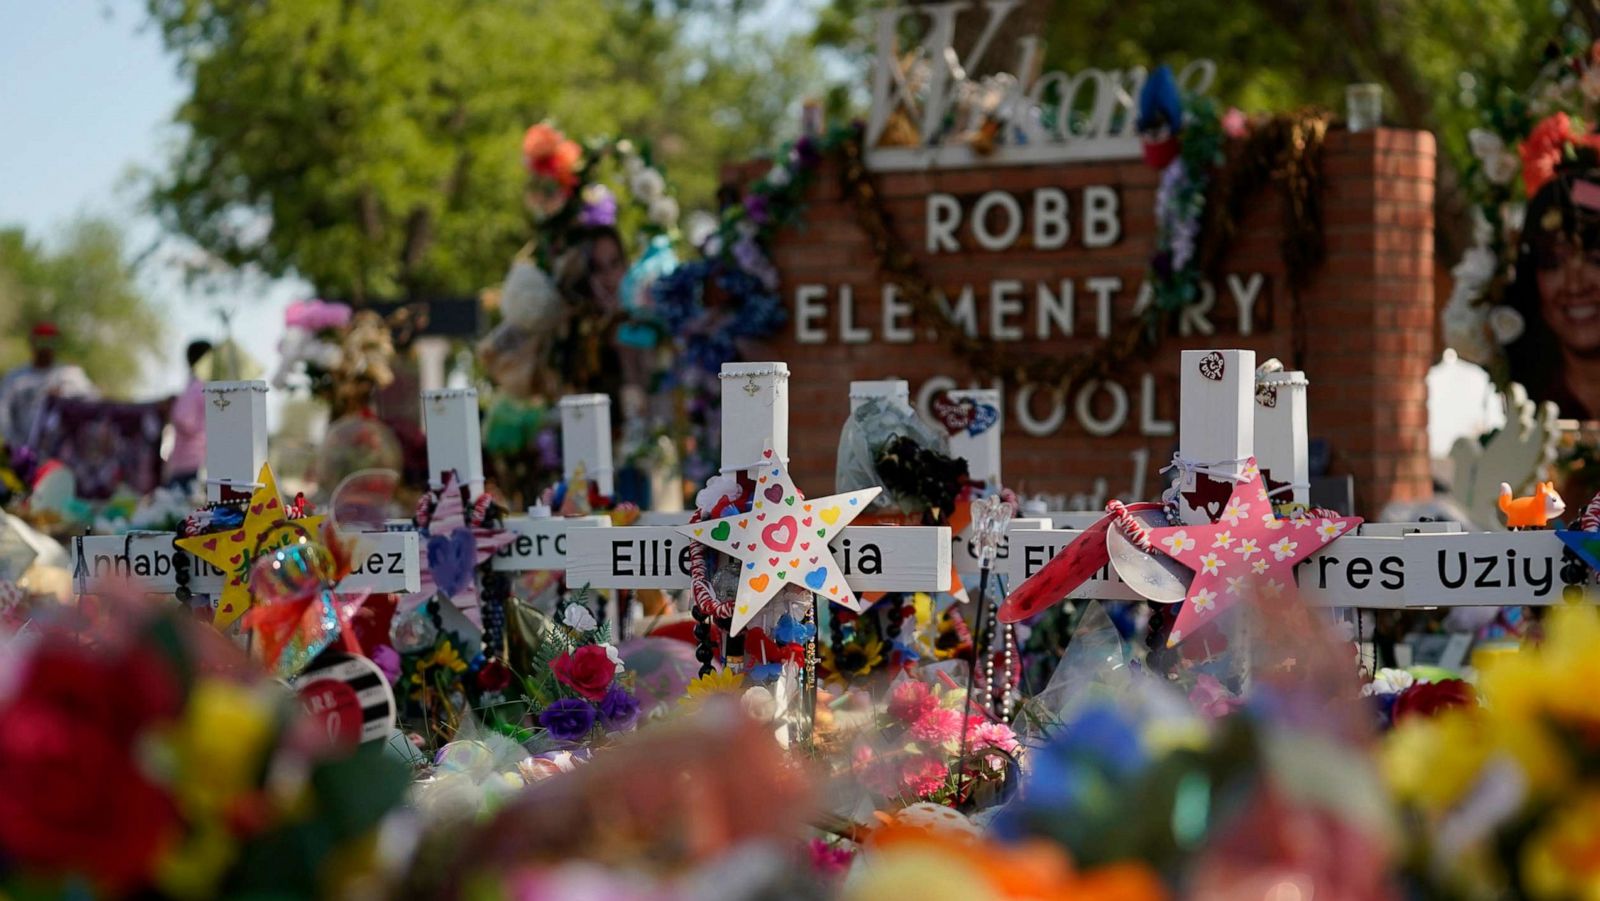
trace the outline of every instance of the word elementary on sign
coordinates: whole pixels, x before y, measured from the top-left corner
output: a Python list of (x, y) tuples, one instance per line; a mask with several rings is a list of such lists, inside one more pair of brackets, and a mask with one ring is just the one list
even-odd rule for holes
[[(1302, 598), (1312, 604), (1377, 608), (1546, 604), (1560, 600), (1563, 586), (1558, 577), (1563, 545), (1552, 532), (1421, 534), (1394, 537), (1346, 536), (1295, 567)], [(1013, 555), (998, 562), (1011, 578), (1021, 581), (1036, 572), (1080, 532), (1063, 530), (1030, 530), (1012, 533)], [(1108, 565), (1093, 575), (1073, 596), (1118, 600), (1139, 600)]]

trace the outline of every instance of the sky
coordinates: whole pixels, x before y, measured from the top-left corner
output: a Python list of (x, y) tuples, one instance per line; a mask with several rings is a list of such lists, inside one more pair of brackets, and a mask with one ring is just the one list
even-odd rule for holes
[[(133, 253), (155, 248), (139, 274), (141, 287), (162, 306), (170, 322), (163, 359), (151, 368), (136, 394), (148, 398), (174, 392), (184, 381), (183, 347), (194, 337), (216, 338), (221, 329), (214, 311), (221, 305), (233, 310), (232, 335), (269, 370), (276, 362), (284, 305), (311, 290), (300, 280), (245, 280), (228, 291), (209, 295), (185, 286), (176, 263), (188, 250), (181, 241), (163, 236), (159, 225), (140, 207), (135, 173), (160, 169), (177, 135), (170, 116), (186, 92), (156, 33), (142, 22), (142, 4), (129, 0), (0, 0), (0, 224), (19, 224), (47, 241), (77, 215), (106, 215), (126, 228)], [(1430, 376), (1430, 446), (1436, 457), (1445, 453), (1456, 436), (1476, 433), (1503, 420), (1480, 368), (1447, 361)]]
[(223, 295), (209, 295), (185, 287), (175, 261), (188, 251), (183, 242), (163, 237), (160, 227), (139, 203), (136, 172), (160, 169), (177, 134), (170, 117), (186, 92), (155, 31), (143, 24), (142, 3), (121, 0), (0, 0), (0, 224), (19, 225), (48, 242), (72, 219), (84, 214), (103, 215), (124, 226), (131, 255), (155, 248), (138, 275), (141, 288), (164, 309), (170, 324), (161, 361), (151, 365), (135, 394), (148, 398), (170, 393), (182, 385), (185, 373), (183, 349), (193, 337), (215, 338), (222, 329), (214, 312), (220, 303), (237, 310), (232, 332), (260, 363), (274, 364), (284, 305), (310, 288), (296, 280), (250, 280)]

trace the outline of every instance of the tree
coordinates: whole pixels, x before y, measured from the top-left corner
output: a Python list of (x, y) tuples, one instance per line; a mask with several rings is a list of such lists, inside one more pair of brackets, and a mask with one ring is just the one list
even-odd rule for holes
[(775, 139), (788, 120), (810, 67), (804, 40), (777, 42), (747, 33), (732, 41), (727, 26), (706, 15), (691, 40), (684, 13), (673, 15), (653, 3), (616, 0), (280, 0), (148, 0), (148, 11), (192, 87), (175, 118), (188, 132), (167, 173), (155, 179), (149, 198), (166, 225), (230, 266), (256, 265), (269, 274), (299, 273), (326, 295), (364, 299), (470, 294), (499, 280), (514, 252), (531, 236), (521, 203), (520, 135), (530, 124), (548, 118), (576, 137), (621, 134), (649, 144), (686, 205), (710, 203), (720, 164), (745, 158)]
[(0, 229), (0, 372), (22, 364), (29, 359), (28, 336), (32, 326), (42, 321), (53, 321), (61, 331), (60, 360), (81, 365), (91, 379), (110, 397), (127, 397), (137, 386), (145, 360), (159, 350), (163, 334), (160, 315), (134, 285), (134, 270), (126, 258), (123, 237), (114, 225), (100, 219), (81, 219), (70, 225), (58, 247), (53, 249), (30, 240), (21, 228)]

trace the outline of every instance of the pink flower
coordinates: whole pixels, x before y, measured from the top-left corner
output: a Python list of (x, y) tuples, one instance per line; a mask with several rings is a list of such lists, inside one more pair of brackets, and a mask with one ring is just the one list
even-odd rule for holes
[(842, 876), (848, 869), (854, 857), (853, 852), (819, 839), (812, 839), (809, 845), (811, 864), (814, 872), (827, 877)]
[(901, 784), (907, 792), (921, 798), (926, 798), (938, 792), (945, 787), (948, 769), (945, 763), (932, 757), (914, 757), (906, 762), (901, 768)]
[(953, 710), (936, 707), (927, 711), (910, 726), (910, 734), (919, 741), (934, 745), (941, 745), (959, 739), (962, 726), (962, 717), (960, 713)]
[(1226, 689), (1215, 677), (1208, 674), (1202, 674), (1197, 678), (1196, 685), (1189, 695), (1190, 702), (1199, 712), (1208, 717), (1215, 718), (1225, 717), (1241, 705), (1241, 700)]
[(1231, 138), (1242, 138), (1247, 136), (1249, 131), (1249, 121), (1247, 115), (1241, 110), (1236, 107), (1230, 107), (1226, 113), (1222, 116), (1220, 124), (1225, 135)]
[(323, 301), (318, 299), (291, 302), (285, 312), (285, 325), (290, 328), (298, 328), (313, 332), (329, 329), (343, 328), (348, 325), (352, 316), (352, 309), (348, 305)]
[(991, 747), (1012, 754), (1019, 749), (1020, 745), (1011, 727), (1005, 723), (995, 722), (986, 722), (972, 729), (971, 746), (976, 749)]
[(896, 683), (892, 690), (888, 710), (890, 716), (904, 723), (915, 723), (928, 712), (938, 707), (938, 701), (932, 694), (931, 688), (926, 683), (909, 679)]

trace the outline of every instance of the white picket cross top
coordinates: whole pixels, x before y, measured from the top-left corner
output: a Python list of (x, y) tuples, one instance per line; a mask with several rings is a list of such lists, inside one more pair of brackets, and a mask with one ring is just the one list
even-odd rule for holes
[[(951, 536), (948, 527), (849, 526), (840, 532), (830, 546), (852, 591), (946, 591), (950, 588)], [(687, 589), (690, 585), (691, 541), (667, 525), (635, 525), (623, 530), (574, 532), (569, 538), (568, 585), (604, 588)], [(760, 461), (769, 438), (775, 454), (788, 460), (788, 366), (782, 362), (725, 363), (720, 374), (722, 389), (722, 472), (726, 474), (748, 469)], [(824, 486), (798, 486), (820, 495)]]
[(614, 469), (612, 449), (611, 398), (604, 393), (563, 396), (558, 404), (562, 425), (562, 451), (564, 478), (570, 481), (581, 470), (589, 481), (595, 483), (601, 495), (609, 497), (614, 494)]
[[(1290, 503), (1308, 506), (1310, 501), (1309, 462), (1306, 398), (1308, 381), (1304, 372), (1296, 371), (1259, 372), (1256, 379), (1254, 412), (1255, 454), (1269, 491), (1280, 491), (1271, 495), (1274, 505)], [(1287, 491), (1281, 491), (1272, 483), (1284, 483), (1291, 487)]]
[[(471, 388), (422, 391), (422, 402), (427, 429), (430, 482), (438, 489), (443, 473), (454, 471), (462, 483), (475, 486), (471, 496), (476, 497), (483, 487), (481, 430), (477, 392)], [(563, 570), (568, 564), (568, 530), (611, 526), (607, 516), (560, 517), (536, 508), (534, 513), (506, 517), (503, 528), (516, 534), (513, 540), (496, 552), (490, 563), (493, 570), (514, 572)], [(597, 406), (590, 397), (576, 406), (588, 414), (586, 419), (604, 421), (604, 445), (591, 435), (589, 458), (584, 465), (609, 473), (611, 468), (609, 418), (609, 398), (599, 395), (606, 402), (602, 416), (593, 415)], [(395, 520), (388, 524), (392, 532), (410, 532), (415, 528), (411, 520)], [(568, 405), (563, 398), (561, 405), (564, 424), (564, 449)], [(576, 462), (564, 460), (569, 479)]]
[[(222, 486), (247, 493), (252, 490), (267, 458), (266, 383), (262, 381), (210, 382), (204, 386), (207, 443), (206, 460), (208, 501), (220, 501)], [(174, 547), (172, 533), (144, 533), (131, 535), (78, 537), (73, 541), (75, 584), (80, 594), (105, 577), (132, 578), (152, 593), (170, 593), (177, 589), (174, 560), (181, 551)], [(417, 535), (382, 531), (362, 532), (342, 536), (357, 540), (350, 574), (336, 586), (341, 592), (406, 592), (419, 590), (420, 580)], [(223, 572), (205, 561), (188, 554), (190, 565), (189, 590), (202, 596), (220, 593), (224, 584)]]

